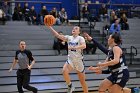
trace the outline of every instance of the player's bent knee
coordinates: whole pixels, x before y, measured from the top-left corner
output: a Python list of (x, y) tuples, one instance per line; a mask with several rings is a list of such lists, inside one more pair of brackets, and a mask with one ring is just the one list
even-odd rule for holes
[(131, 89), (127, 88), (123, 88), (123, 93), (131, 93)]
[(62, 72), (63, 74), (68, 73), (69, 73), (69, 70), (68, 69), (64, 67), (62, 70)]
[(98, 91), (100, 92), (104, 92), (108, 90), (107, 89), (100, 87), (99, 87)]

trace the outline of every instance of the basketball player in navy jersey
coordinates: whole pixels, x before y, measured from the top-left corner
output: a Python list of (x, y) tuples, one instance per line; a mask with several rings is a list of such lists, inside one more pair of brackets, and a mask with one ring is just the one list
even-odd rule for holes
[[(121, 38), (119, 34), (117, 33), (115, 33), (111, 35), (110, 36), (108, 40), (109, 49), (107, 49), (103, 46), (100, 44), (86, 33), (83, 34), (89, 39), (87, 40), (89, 40), (93, 41), (99, 49), (105, 53), (107, 55), (108, 55), (105, 61), (106, 62), (101, 63), (97, 63), (98, 67), (92, 67), (92, 66), (88, 68), (88, 69), (93, 71), (98, 74), (111, 74), (111, 75), (102, 81), (99, 87), (99, 93), (105, 93), (105, 91), (109, 90), (109, 93), (131, 93), (131, 89), (127, 88), (124, 88), (126, 84), (129, 79), (129, 74), (128, 69), (126, 65), (125, 55), (124, 55), (122, 50), (120, 46), (121, 40)], [(102, 69), (106, 67), (108, 67), (107, 71)]]

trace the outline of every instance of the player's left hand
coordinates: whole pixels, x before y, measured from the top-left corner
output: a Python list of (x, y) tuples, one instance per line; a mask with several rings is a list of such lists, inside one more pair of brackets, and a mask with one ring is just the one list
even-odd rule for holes
[(28, 69), (31, 70), (31, 66), (29, 65), (28, 64)]

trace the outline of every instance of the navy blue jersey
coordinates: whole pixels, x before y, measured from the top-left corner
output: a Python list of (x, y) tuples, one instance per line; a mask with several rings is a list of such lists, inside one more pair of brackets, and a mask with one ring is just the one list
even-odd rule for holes
[[(126, 67), (126, 62), (124, 54), (122, 52), (122, 55), (120, 57), (119, 63), (112, 66), (108, 66), (108, 68), (111, 72), (115, 72), (120, 70), (120, 68), (123, 69), (127, 68)], [(114, 59), (114, 57), (113, 48), (109, 50), (108, 55), (108, 61), (110, 61)], [(119, 47), (119, 46), (118, 45), (118, 47)], [(120, 46), (120, 48), (121, 48), (121, 47)]]

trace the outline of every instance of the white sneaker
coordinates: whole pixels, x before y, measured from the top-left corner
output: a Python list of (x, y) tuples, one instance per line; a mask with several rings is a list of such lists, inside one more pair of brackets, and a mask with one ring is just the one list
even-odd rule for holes
[(67, 93), (72, 93), (75, 89), (76, 88), (72, 86), (72, 83), (69, 87), (68, 85), (68, 89)]

